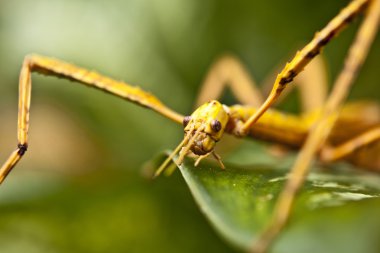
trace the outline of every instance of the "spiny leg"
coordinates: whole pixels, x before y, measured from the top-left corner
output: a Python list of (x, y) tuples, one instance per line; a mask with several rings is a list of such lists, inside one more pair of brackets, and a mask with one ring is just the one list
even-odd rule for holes
[[(326, 99), (328, 86), (327, 74), (325, 61), (321, 56), (317, 56), (313, 61), (309, 63), (308, 67), (302, 73), (302, 75), (298, 75), (294, 80), (292, 85), (285, 89), (281, 96), (278, 98), (274, 104), (279, 104), (290, 92), (294, 88), (298, 88), (302, 107), (302, 112), (305, 113), (311, 112), (321, 108), (324, 104)], [(261, 86), (262, 88), (263, 94), (269, 94), (273, 86), (276, 74), (282, 70), (277, 67), (267, 78), (265, 78)]]
[(235, 134), (238, 136), (242, 136), (246, 135), (250, 128), (261, 116), (278, 98), (282, 92), (286, 87), (304, 68), (315, 56), (319, 54), (322, 48), (346, 26), (353, 18), (359, 14), (364, 7), (368, 4), (369, 0), (354, 0), (333, 19), (328, 23), (326, 27), (316, 34), (313, 40), (300, 51), (298, 51), (294, 58), (289, 62), (277, 77), (273, 86), (271, 93), (256, 113), (249, 118), (241, 127), (237, 128)]
[(303, 183), (307, 174), (307, 170), (314, 156), (318, 150), (323, 144), (327, 137), (333, 125), (339, 110), (356, 76), (368, 53), (371, 44), (376, 34), (380, 18), (380, 1), (372, 0), (368, 8), (368, 12), (359, 30), (354, 42), (351, 46), (342, 71), (335, 82), (332, 93), (329, 97), (319, 119), (310, 133), (305, 143), (296, 160), (284, 189), (281, 193), (274, 209), (274, 214), (270, 223), (252, 247), (251, 251), (256, 253), (261, 252), (265, 252), (281, 230), (285, 225), (288, 219), (293, 202), (296, 194)]
[(25, 153), (28, 147), (29, 112), (31, 96), (31, 76), (32, 72), (36, 72), (47, 75), (55, 76), (79, 82), (90, 87), (96, 88), (106, 92), (112, 94), (153, 110), (174, 121), (180, 123), (183, 121), (183, 116), (173, 111), (164, 105), (155, 97), (137, 87), (134, 87), (122, 82), (113, 80), (107, 77), (101, 75), (96, 72), (87, 70), (59, 60), (37, 55), (30, 55), (25, 58), (20, 74), (19, 85), (19, 100), (18, 123), (18, 147), (9, 157), (0, 169), (0, 184)]
[(322, 147), (320, 155), (320, 159), (325, 162), (330, 162), (338, 160), (343, 158), (349, 155), (357, 150), (370, 144), (380, 140), (380, 126), (373, 129), (371, 129), (345, 142), (335, 147), (330, 146), (326, 146)]
[(201, 87), (196, 103), (196, 107), (197, 107), (208, 101), (220, 98), (224, 89), (229, 86), (233, 94), (240, 103), (257, 107), (261, 105), (264, 100), (261, 93), (252, 77), (238, 58), (232, 55), (226, 54), (216, 60), (216, 62), (211, 66)]

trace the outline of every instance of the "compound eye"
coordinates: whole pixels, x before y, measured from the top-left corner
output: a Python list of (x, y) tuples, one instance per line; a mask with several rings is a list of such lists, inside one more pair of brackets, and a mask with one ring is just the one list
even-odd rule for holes
[(211, 121), (211, 127), (213, 131), (217, 132), (221, 130), (222, 126), (220, 122), (220, 121), (214, 119), (214, 120)]
[(190, 121), (191, 120), (191, 116), (185, 116), (183, 120), (183, 126), (186, 127)]

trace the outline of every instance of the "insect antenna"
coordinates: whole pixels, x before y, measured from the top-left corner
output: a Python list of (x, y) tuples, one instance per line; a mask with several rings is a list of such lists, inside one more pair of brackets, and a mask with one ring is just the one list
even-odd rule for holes
[[(179, 166), (183, 161), (186, 154), (187, 154), (195, 140), (203, 129), (205, 128), (203, 127), (199, 127), (194, 134), (190, 140), (185, 147), (181, 150), (180, 155), (180, 156), (176, 162)], [(189, 133), (191, 133), (190, 131)]]
[(180, 150), (186, 143), (189, 139), (190, 135), (190, 131), (189, 134), (186, 135), (183, 140), (175, 149), (167, 158), (156, 171), (154, 174), (153, 178), (155, 178), (160, 175), (167, 166), (168, 164), (173, 158)]
[[(193, 128), (191, 128), (183, 140), (168, 157), (155, 172), (153, 178), (155, 178), (161, 174), (167, 166), (168, 164), (179, 151), (181, 150), (179, 159), (176, 162), (177, 165), (180, 165), (183, 161), (185, 156), (188, 152), (195, 140), (203, 129), (203, 127), (199, 127), (191, 138), (190, 137), (190, 136), (193, 132)], [(180, 149), (183, 148), (182, 150)]]
[(156, 171), (153, 177), (154, 178), (155, 178), (161, 174), (167, 166), (168, 164), (173, 158), (180, 150), (184, 145), (186, 145), (190, 138), (190, 136), (193, 131), (194, 127), (192, 127), (186, 135), (183, 140), (175, 149), (161, 165)]

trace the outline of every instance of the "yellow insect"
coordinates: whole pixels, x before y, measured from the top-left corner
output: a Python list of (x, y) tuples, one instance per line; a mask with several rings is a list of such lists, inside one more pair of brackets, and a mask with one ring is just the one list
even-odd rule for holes
[[(263, 101), (238, 60), (230, 56), (223, 57), (211, 68), (197, 103), (208, 101), (201, 105), (189, 116), (185, 117), (167, 107), (155, 97), (137, 87), (108, 78), (96, 72), (87, 70), (59, 60), (39, 55), (28, 55), (24, 60), (20, 75), (19, 86), (18, 147), (4, 163), (0, 170), (0, 184), (28, 150), (29, 113), (31, 94), (31, 76), (32, 72), (68, 79), (98, 89), (148, 108), (184, 126), (185, 135), (183, 140), (157, 171), (155, 175), (159, 175), (174, 156), (179, 153), (179, 158), (176, 163), (181, 164), (185, 156), (191, 153), (197, 156), (196, 164), (210, 154), (224, 167), (220, 156), (215, 153), (214, 148), (225, 132), (238, 137), (248, 136), (263, 139), (295, 148), (302, 148), (288, 183), (279, 199), (273, 221), (252, 249), (255, 253), (265, 251), (287, 220), (295, 194), (303, 181), (309, 164), (315, 154), (328, 163), (342, 158), (373, 170), (380, 170), (379, 150), (380, 128), (380, 119), (370, 119), (362, 113), (369, 108), (379, 108), (375, 105), (359, 104), (350, 107), (350, 114), (345, 114), (342, 104), (353, 81), (368, 52), (376, 33), (380, 17), (380, 0), (354, 0), (323, 28), (284, 68), (277, 77), (268, 98)], [(366, 15), (355, 40), (351, 47), (343, 69), (334, 86), (333, 92), (326, 102), (323, 94), (310, 103), (307, 108), (308, 113), (301, 116), (286, 115), (277, 111), (268, 110), (278, 99), (289, 83), (319, 54), (323, 47), (360, 13), (366, 10)], [(234, 93), (244, 105), (226, 106), (216, 100), (226, 84), (231, 85)], [(333, 126), (346, 126), (353, 122), (355, 126), (352, 131), (331, 131)], [(310, 78), (301, 79), (297, 80), (310, 89), (325, 89), (309, 86), (314, 84)], [(317, 73), (321, 70), (320, 60), (310, 67)], [(361, 151), (370, 145), (372, 150)], [(337, 113), (342, 110), (342, 114)]]

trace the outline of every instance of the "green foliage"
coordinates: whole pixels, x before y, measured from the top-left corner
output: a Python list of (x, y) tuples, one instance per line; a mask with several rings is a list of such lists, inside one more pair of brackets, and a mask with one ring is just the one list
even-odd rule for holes
[[(380, 208), (380, 178), (370, 173), (359, 172), (349, 169), (346, 164), (343, 170), (321, 168), (316, 169), (309, 175), (306, 183), (297, 197), (295, 206), (289, 224), (274, 245), (273, 252), (380, 252), (380, 245), (378, 238), (380, 231), (380, 219), (378, 215)], [(226, 170), (221, 170), (217, 164), (204, 162), (198, 167), (193, 167), (194, 160), (188, 159), (179, 168), (201, 210), (215, 228), (227, 241), (241, 249), (248, 249), (252, 242), (268, 223), (272, 213), (275, 202), (284, 185), (289, 167), (275, 166), (270, 167), (257, 164), (242, 166), (227, 164)], [(253, 157), (260, 154), (252, 150)]]
[[(79, 177), (74, 180), (63, 180), (53, 174), (31, 172), (26, 174), (24, 180), (20, 176), (17, 181), (10, 180), (5, 184), (1, 186), (0, 199), (0, 236), (1, 252), (8, 253), (28, 252), (32, 253), (47, 252), (166, 252), (232, 252), (215, 234), (205, 221), (194, 204), (186, 186), (178, 175), (171, 178), (161, 178), (157, 181), (143, 179), (139, 176), (108, 168), (104, 170)], [(19, 188), (20, 182), (23, 187)]]

